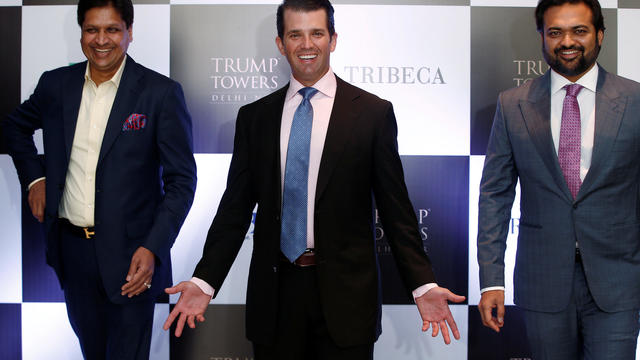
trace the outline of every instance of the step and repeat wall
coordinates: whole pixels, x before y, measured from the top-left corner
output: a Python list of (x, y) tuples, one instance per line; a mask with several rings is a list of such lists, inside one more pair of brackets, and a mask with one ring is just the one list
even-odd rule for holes
[[(461, 333), (461, 339), (446, 347), (441, 339), (420, 332), (419, 315), (399, 277), (381, 225), (377, 222), (375, 239), (382, 269), (383, 303), (383, 333), (375, 348), (375, 359), (526, 359), (530, 357), (520, 312), (513, 305), (512, 271), (519, 223), (518, 199), (513, 208), (507, 252), (507, 313), (503, 330), (499, 335), (481, 326), (477, 306), (479, 295), (476, 249), (478, 185), (498, 91), (517, 86), (544, 73), (548, 68), (541, 55), (541, 40), (532, 17), (537, 0), (334, 0), (338, 48), (331, 56), (332, 69), (341, 78), (393, 102), (398, 122), (398, 141), (410, 193), (426, 251), (432, 259), (439, 284), (467, 297), (465, 303), (450, 306)], [(223, 192), (231, 154), (237, 109), (287, 84), (290, 68), (275, 46), (275, 16), (278, 0), (135, 0), (135, 17), (129, 54), (140, 63), (181, 82), (192, 117), (198, 184), (193, 206), (172, 251), (174, 283), (189, 278), (201, 253), (206, 234)], [(0, 144), (0, 285), (0, 359), (81, 359), (80, 348), (68, 322), (62, 295), (52, 270), (45, 265), (42, 229), (31, 216), (10, 158)], [(0, 2), (1, 83), (0, 113), (3, 117), (31, 94), (42, 71), (83, 61), (74, 0), (4, 0)], [(252, 360), (251, 344), (244, 338), (244, 304), (253, 230), (253, 224), (228, 278), (206, 313), (207, 321), (178, 339), (160, 329), (177, 297), (164, 298), (156, 307), (151, 359), (197, 359)], [(635, 36), (640, 32), (640, 0), (602, 0), (607, 28), (600, 62), (608, 71), (640, 81), (640, 47)], [(41, 152), (41, 134), (34, 134)]]

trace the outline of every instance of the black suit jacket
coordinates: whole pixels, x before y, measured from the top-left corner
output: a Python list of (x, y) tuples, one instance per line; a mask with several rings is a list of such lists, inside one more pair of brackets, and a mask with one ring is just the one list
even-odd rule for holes
[[(191, 119), (186, 107), (181, 87), (177, 82), (142, 66), (128, 56), (105, 130), (96, 170), (94, 211), (97, 255), (102, 279), (108, 296), (114, 303), (121, 303), (146, 300), (157, 297), (171, 282), (170, 250), (191, 205), (195, 190), (196, 168), (192, 150)], [(46, 72), (41, 77), (33, 94), (10, 115), (3, 124), (7, 147), (17, 169), (21, 184), (25, 188), (35, 179), (46, 176), (45, 228), (48, 264), (54, 268), (63, 287), (58, 208), (63, 193), (81, 100), (87, 61)], [(157, 255), (152, 289), (130, 299), (120, 294), (134, 251), (141, 245)], [(43, 130), (44, 163), (37, 155), (32, 135), (39, 128)], [(146, 116), (146, 123), (137, 129), (125, 129), (126, 121), (132, 113)]]
[[(318, 261), (317, 272), (322, 307), (331, 337), (342, 347), (375, 342), (380, 333), (380, 284), (374, 237), (373, 196), (397, 263), (407, 287), (413, 289), (435, 280), (428, 258), (424, 252), (414, 211), (407, 193), (396, 141), (397, 126), (391, 103), (338, 79), (336, 94), (321, 160), (315, 197), (315, 222), (314, 235)], [(249, 275), (246, 306), (247, 337), (254, 342), (269, 344), (274, 341), (276, 328), (281, 203), (280, 156), (280, 124), (287, 86), (270, 95), (239, 109), (233, 152), (226, 189), (208, 234), (203, 256), (193, 275), (208, 282), (218, 292), (241, 246), (250, 223), (254, 206), (258, 205), (254, 231), (254, 246)]]

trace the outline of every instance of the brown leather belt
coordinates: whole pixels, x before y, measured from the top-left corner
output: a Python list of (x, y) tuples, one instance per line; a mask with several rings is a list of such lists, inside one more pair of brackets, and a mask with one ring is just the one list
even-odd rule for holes
[(64, 218), (60, 218), (59, 221), (62, 227), (67, 231), (77, 237), (88, 239), (92, 239), (95, 235), (95, 227), (79, 227), (72, 224), (69, 220)]
[(299, 267), (306, 267), (313, 266), (317, 265), (315, 253), (314, 249), (308, 249), (292, 263), (283, 255), (281, 257), (282, 261), (284, 261), (292, 265)]

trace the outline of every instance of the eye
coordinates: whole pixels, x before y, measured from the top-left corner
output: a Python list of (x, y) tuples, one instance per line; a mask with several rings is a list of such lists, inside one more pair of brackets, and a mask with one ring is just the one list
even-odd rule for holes
[(97, 32), (97, 29), (93, 28), (86, 28), (85, 27), (84, 32), (91, 34), (93, 34)]
[(319, 31), (315, 31), (313, 34), (313, 36), (317, 37), (321, 37), (325, 34), (323, 32)]
[(561, 32), (557, 30), (551, 30), (553, 31), (549, 31), (548, 34), (551, 37), (556, 37), (561, 36)]
[(116, 33), (120, 31), (120, 29), (115, 27), (109, 27), (108, 29), (107, 27), (107, 32), (110, 33)]

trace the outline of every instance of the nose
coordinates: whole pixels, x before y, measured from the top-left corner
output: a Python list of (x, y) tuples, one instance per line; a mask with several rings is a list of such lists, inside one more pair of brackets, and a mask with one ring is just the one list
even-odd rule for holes
[(313, 46), (313, 44), (312, 39), (310, 35), (305, 35), (307, 36), (304, 36), (302, 45), (303, 45), (304, 48), (312, 48)]
[(561, 40), (560, 45), (567, 47), (571, 47), (572, 46), (576, 43), (574, 38), (573, 37), (573, 33), (571, 32), (566, 32), (563, 36)]
[(100, 30), (96, 35), (95, 40), (96, 43), (100, 45), (106, 44), (108, 42), (108, 38), (106, 33), (104, 30)]

